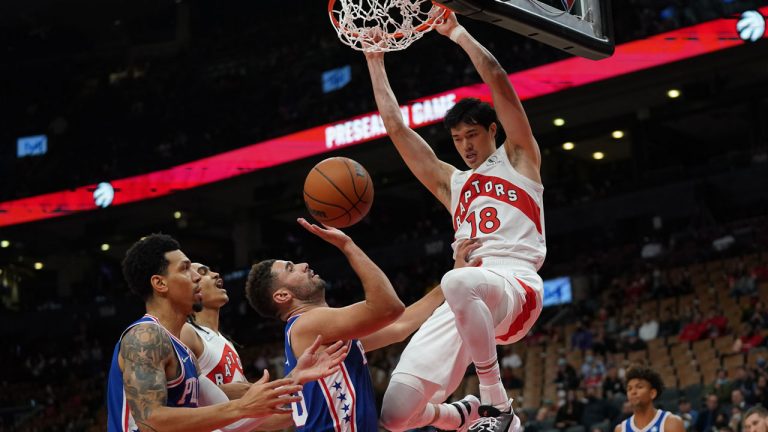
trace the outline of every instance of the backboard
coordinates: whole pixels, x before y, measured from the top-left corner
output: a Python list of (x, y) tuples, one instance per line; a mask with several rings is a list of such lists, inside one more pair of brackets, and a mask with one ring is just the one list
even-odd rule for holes
[(433, 0), (463, 16), (491, 23), (575, 55), (595, 60), (612, 56), (614, 49), (614, 44), (610, 0)]

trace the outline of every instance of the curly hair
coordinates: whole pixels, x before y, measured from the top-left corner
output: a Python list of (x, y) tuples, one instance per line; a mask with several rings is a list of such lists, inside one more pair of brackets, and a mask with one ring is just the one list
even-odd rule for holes
[(664, 390), (664, 383), (659, 373), (645, 366), (635, 366), (628, 370), (626, 374), (626, 381), (628, 384), (630, 380), (635, 379), (643, 380), (649, 383), (652, 389), (656, 390), (656, 398), (660, 397)]
[(278, 309), (272, 299), (272, 295), (274, 291), (273, 285), (276, 278), (271, 269), (276, 259), (267, 259), (253, 265), (246, 279), (246, 296), (250, 304), (262, 317), (278, 318)]
[(475, 98), (465, 98), (456, 103), (452, 108), (448, 110), (444, 119), (444, 124), (446, 128), (450, 129), (462, 122), (469, 124), (477, 124), (482, 125), (487, 130), (493, 122), (497, 122), (497, 116), (495, 110), (487, 103)]
[(179, 243), (169, 235), (157, 233), (146, 236), (132, 245), (128, 250), (122, 262), (122, 271), (130, 290), (146, 301), (152, 296), (153, 290), (151, 284), (152, 275), (167, 275), (169, 262), (164, 255), (168, 252), (181, 249)]

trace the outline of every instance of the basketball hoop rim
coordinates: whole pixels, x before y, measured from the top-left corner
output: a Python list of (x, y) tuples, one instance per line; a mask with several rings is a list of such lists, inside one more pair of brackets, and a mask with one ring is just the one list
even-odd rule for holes
[[(443, 14), (437, 17), (428, 20), (414, 29), (415, 32), (421, 32), (428, 31), (438, 19), (446, 19), (453, 11), (441, 4), (431, 1), (432, 4), (444, 10)], [(337, 0), (329, 0), (328, 5), (328, 14), (333, 25), (342, 31), (349, 34), (353, 37), (357, 37), (360, 35), (354, 32), (350, 32), (344, 28), (343, 29), (333, 13), (333, 8)], [(390, 38), (399, 39), (405, 36), (400, 32), (396, 32), (394, 33), (388, 33), (383, 36), (386, 38)]]

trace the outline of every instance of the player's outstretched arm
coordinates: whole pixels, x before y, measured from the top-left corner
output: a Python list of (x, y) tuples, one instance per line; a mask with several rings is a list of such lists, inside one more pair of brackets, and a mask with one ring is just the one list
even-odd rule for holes
[(491, 53), (468, 33), (457, 21), (455, 14), (451, 14), (444, 22), (435, 27), (438, 32), (454, 40), (469, 56), (472, 62), (483, 81), (488, 85), (491, 91), (498, 118), (506, 134), (507, 138), (504, 144), (509, 158), (517, 168), (522, 161), (522, 173), (536, 181), (541, 182), (539, 173), (541, 161), (540, 150), (531, 130), (529, 122), (520, 100), (509, 80), (506, 72)]
[(173, 432), (178, 431), (197, 432), (208, 431), (219, 428), (243, 418), (261, 417), (285, 411), (279, 406), (301, 399), (287, 395), (299, 391), (301, 387), (292, 384), (291, 380), (279, 380), (263, 383), (259, 386), (254, 386), (242, 399), (213, 406), (197, 408), (175, 408), (166, 406), (167, 398), (165, 367), (171, 362), (176, 360), (175, 352), (166, 333), (155, 324), (140, 324), (129, 330), (123, 338), (119, 355), (123, 373), (123, 383), (127, 401), (137, 425), (142, 432), (154, 431)]
[[(398, 320), (386, 327), (364, 338), (360, 339), (366, 351), (371, 351), (403, 341), (420, 327), (445, 300), (439, 284), (420, 300), (409, 306)], [(469, 239), (459, 243), (456, 252), (455, 268), (482, 265), (482, 259), (473, 257), (472, 253), (482, 245), (478, 239)]]
[(370, 335), (360, 339), (366, 352), (368, 352), (394, 344), (403, 341), (420, 327), (434, 311), (438, 307), (444, 302), (444, 296), (439, 285), (415, 303), (407, 307), (404, 313), (398, 320), (384, 328)]
[(340, 340), (346, 340), (364, 337), (392, 323), (401, 316), (405, 308), (395, 292), (388, 278), (378, 266), (342, 231), (330, 227), (322, 228), (299, 218), (298, 223), (312, 233), (335, 246), (344, 254), (363, 285), (365, 300), (343, 308), (316, 308), (304, 314), (293, 326), (291, 330), (294, 352), (301, 352), (312, 343), (318, 333), (321, 333), (323, 344), (328, 345)]
[(456, 168), (438, 159), (431, 147), (421, 136), (407, 126), (403, 119), (399, 106), (388, 80), (385, 67), (383, 53), (366, 53), (366, 59), (372, 83), (375, 99), (386, 130), (399, 153), (408, 167), (417, 178), (444, 206), (450, 210), (450, 177)]

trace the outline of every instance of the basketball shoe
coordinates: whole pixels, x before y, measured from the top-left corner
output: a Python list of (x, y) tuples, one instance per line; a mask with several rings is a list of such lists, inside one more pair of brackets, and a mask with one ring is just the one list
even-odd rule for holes
[(483, 405), (479, 407), (478, 412), (480, 417), (467, 428), (468, 432), (518, 432), (521, 427), (520, 419), (514, 413), (511, 407), (511, 399), (510, 401), (510, 407), (508, 412), (503, 412), (495, 407), (487, 405)]

